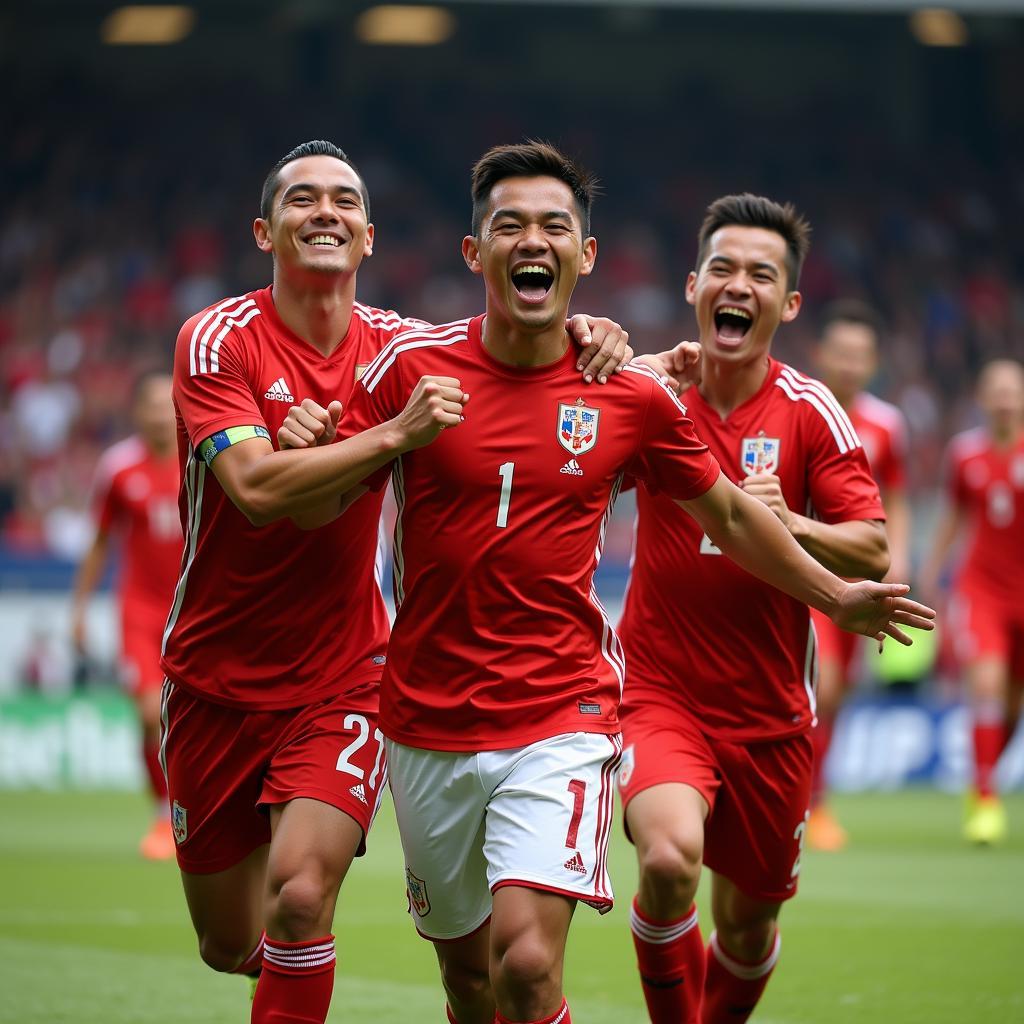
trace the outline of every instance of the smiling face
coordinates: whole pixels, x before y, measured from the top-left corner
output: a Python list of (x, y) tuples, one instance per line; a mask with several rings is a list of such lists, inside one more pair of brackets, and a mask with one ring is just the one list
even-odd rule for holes
[(258, 218), (254, 224), (254, 233), (260, 250), (274, 255), (276, 272), (321, 275), (353, 275), (363, 258), (372, 254), (373, 225), (368, 223), (362, 193), (362, 181), (351, 166), (332, 156), (312, 156), (293, 160), (279, 171), (279, 182), (268, 219)]
[(570, 187), (555, 177), (508, 177), (494, 184), (476, 237), (468, 236), (463, 241), (463, 255), (472, 272), (484, 275), (489, 319), (501, 318), (517, 329), (538, 332), (563, 322), (578, 276), (590, 274), (596, 257), (596, 239), (583, 237), (579, 212)]
[(701, 266), (689, 274), (686, 285), (686, 299), (695, 309), (705, 359), (740, 364), (764, 360), (778, 325), (796, 319), (802, 299), (799, 292), (789, 290), (786, 266), (787, 244), (781, 235), (765, 228), (727, 225), (714, 233), (708, 241)]

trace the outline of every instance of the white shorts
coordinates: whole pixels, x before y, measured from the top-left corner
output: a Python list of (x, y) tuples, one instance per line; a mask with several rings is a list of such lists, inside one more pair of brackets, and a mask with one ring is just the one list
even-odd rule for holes
[(470, 754), (418, 749), (387, 740), (390, 781), (405, 857), (410, 912), (420, 934), (435, 941), (463, 938), (485, 925), (491, 913), (493, 890), (503, 885), (522, 885), (579, 899), (604, 912), (612, 908), (613, 896), (607, 868), (607, 852), (612, 819), (615, 775), (623, 746), (619, 735), (575, 733), (551, 737), (523, 747)]

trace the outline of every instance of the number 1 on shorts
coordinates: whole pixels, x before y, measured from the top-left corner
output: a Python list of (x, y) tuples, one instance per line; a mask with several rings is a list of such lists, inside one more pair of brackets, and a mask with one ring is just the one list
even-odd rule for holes
[(568, 789), (573, 795), (573, 808), (565, 844), (567, 848), (575, 850), (577, 845), (578, 832), (583, 813), (586, 788), (586, 780), (573, 779), (568, 784)]

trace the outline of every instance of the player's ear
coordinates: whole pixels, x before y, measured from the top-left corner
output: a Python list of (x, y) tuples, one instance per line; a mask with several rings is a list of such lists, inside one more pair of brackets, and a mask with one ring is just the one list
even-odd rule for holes
[(583, 243), (583, 257), (580, 269), (580, 275), (583, 276), (589, 275), (592, 271), (596, 261), (597, 251), (597, 239), (591, 236), (585, 239)]
[(269, 253), (273, 251), (273, 245), (270, 232), (270, 225), (268, 221), (258, 217), (253, 224), (253, 231), (257, 246), (262, 252)]
[(462, 245), (462, 254), (467, 265), (472, 272), (478, 274), (482, 273), (482, 267), (477, 239), (475, 236), (465, 236)]
[(372, 255), (373, 250), (374, 232), (374, 226), (371, 222), (367, 224), (366, 240), (364, 246), (364, 257), (368, 257)]
[(697, 275), (696, 271), (690, 271), (686, 280), (684, 292), (687, 303), (691, 305), (695, 305)]
[(792, 321), (797, 317), (802, 305), (802, 294), (796, 290), (788, 293), (784, 302), (781, 318), (781, 322), (787, 323)]

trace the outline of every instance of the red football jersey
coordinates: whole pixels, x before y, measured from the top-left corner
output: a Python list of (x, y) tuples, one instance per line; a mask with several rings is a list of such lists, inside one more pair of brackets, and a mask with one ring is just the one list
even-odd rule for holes
[(868, 392), (860, 392), (848, 412), (849, 417), (865, 451), (872, 474), (884, 493), (892, 489), (901, 490), (906, 487), (907, 436), (903, 415), (897, 407)]
[[(691, 518), (676, 505), (641, 488), (637, 492), (638, 511), (634, 563), (620, 630), (630, 671), (624, 701), (660, 701), (687, 706), (710, 736), (735, 741), (779, 738), (806, 730), (813, 723), (816, 679), (816, 646), (807, 606), (755, 578), (719, 552)], [(846, 414), (826, 386), (771, 358), (763, 387), (723, 420), (693, 388), (684, 397), (697, 430), (732, 481), (760, 472), (778, 475), (788, 507), (830, 523), (860, 519), (885, 519), (880, 499), (861, 444)]]
[(97, 466), (93, 503), (98, 530), (119, 534), (122, 542), (121, 564), (118, 589), (122, 607), (167, 613), (180, 569), (183, 542), (177, 507), (180, 476), (177, 458), (156, 458), (138, 436), (132, 436), (114, 445), (103, 454)]
[[(381, 729), (391, 738), (412, 746), (457, 751), (511, 748), (564, 732), (616, 733), (623, 673), (620, 644), (592, 586), (607, 522), (625, 472), (672, 497), (689, 500), (705, 492), (718, 477), (718, 467), (696, 435), (679, 402), (646, 367), (628, 367), (602, 388), (584, 387), (575, 366), (575, 349), (550, 366), (515, 369), (494, 359), (481, 344), (481, 317), (398, 337), (368, 369), (342, 420), (342, 432), (349, 436), (400, 413), (421, 375), (456, 376), (470, 397), (463, 423), (425, 447), (405, 454), (390, 466), (400, 511), (395, 533), (396, 618), (381, 693)], [(382, 487), (388, 469), (371, 477), (371, 486)]]
[(1024, 594), (1024, 442), (1024, 435), (1008, 449), (997, 449), (985, 430), (980, 428), (957, 435), (949, 445), (947, 477), (951, 500), (967, 515), (971, 529), (971, 536), (958, 576), (958, 586), (967, 593), (975, 592), (995, 599), (1019, 604)]
[(224, 301), (190, 318), (179, 333), (174, 367), (174, 394), (178, 417), (180, 457), (184, 479), (180, 508), (186, 539), (186, 556), (164, 637), (162, 667), (171, 681), (210, 700), (234, 706), (266, 710), (311, 704), (380, 676), (388, 634), (387, 612), (374, 576), (381, 497), (369, 496), (343, 518), (315, 531), (301, 531), (288, 520), (254, 528), (223, 491), (201, 454), (209, 439), (230, 436), (232, 428), (259, 428), (276, 444), (276, 434), (291, 405), (309, 397), (325, 406), (335, 398), (346, 404), (360, 374), (397, 331), (422, 324), (356, 303), (347, 335), (326, 358), (283, 324), (268, 288)]

